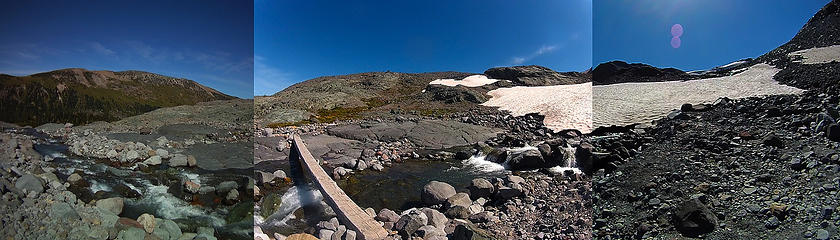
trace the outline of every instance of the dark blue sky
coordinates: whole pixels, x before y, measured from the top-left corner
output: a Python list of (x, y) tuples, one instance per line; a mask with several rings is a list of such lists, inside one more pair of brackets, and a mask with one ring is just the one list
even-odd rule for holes
[[(659, 67), (674, 67), (684, 70), (699, 70), (721, 65), (743, 58), (759, 56), (789, 41), (799, 30), (828, 0), (657, 0), (611, 0), (609, 1), (595, 1), (593, 8), (593, 32), (594, 46), (593, 65), (615, 60), (646, 63)], [(683, 25), (680, 48), (672, 48), (671, 43), (671, 27), (675, 24)]]
[(191, 79), (231, 95), (246, 98), (252, 98), (253, 77), (253, 3), (248, 1), (86, 1), (79, 2), (60, 1), (5, 1), (0, 14), (0, 72), (15, 75), (25, 75), (58, 69), (77, 67), (95, 70), (138, 70)]
[(591, 29), (592, 17), (591, 0), (557, 1), (529, 1), (483, 0), (453, 1), (443, 0), (421, 1), (267, 1), (258, 0), (255, 4), (255, 95), (270, 95), (294, 83), (320, 76), (376, 71), (414, 72), (459, 71), (480, 73), (491, 67), (517, 65), (542, 65), (558, 71), (582, 71), (591, 67)]

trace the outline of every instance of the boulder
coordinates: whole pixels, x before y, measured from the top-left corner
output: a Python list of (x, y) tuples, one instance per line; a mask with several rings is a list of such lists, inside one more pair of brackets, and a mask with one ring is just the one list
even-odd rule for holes
[(146, 234), (143, 229), (135, 228), (127, 228), (118, 232), (116, 239), (129, 240), (143, 240), (146, 238)]
[(66, 180), (72, 184), (77, 182), (83, 179), (82, 178), (78, 173), (72, 173)]
[(187, 166), (192, 167), (193, 167), (197, 166), (197, 159), (192, 155), (188, 155), (187, 158)]
[(164, 159), (168, 159), (170, 156), (169, 152), (167, 150), (161, 149), (160, 148), (155, 150), (156, 155), (159, 156)]
[(144, 230), (148, 233), (152, 233), (154, 231), (157, 224), (154, 216), (150, 214), (146, 213), (144, 213), (138, 217), (137, 222), (141, 224), (142, 225)]
[(274, 174), (261, 171), (256, 171), (258, 175), (257, 178), (260, 182), (260, 183), (264, 183), (263, 184), (272, 182), (276, 177)]
[(169, 166), (173, 167), (186, 166), (188, 165), (188, 161), (187, 156), (180, 154), (175, 154), (169, 161)]
[(462, 206), (453, 206), (448, 209), (445, 213), (446, 216), (451, 218), (466, 219), (471, 215), (469, 211), (468, 207)]
[(400, 218), (395, 224), (395, 229), (405, 238), (409, 238), (416, 231), (421, 227), (427, 225), (428, 219), (426, 215), (421, 211), (416, 209), (412, 209), (402, 216)]
[(376, 221), (389, 222), (395, 222), (399, 220), (400, 216), (395, 212), (389, 209), (385, 208), (384, 208), (379, 211), (379, 213), (374, 217)]
[(714, 230), (718, 223), (717, 219), (714, 213), (709, 209), (697, 198), (693, 198), (693, 199), (683, 202), (679, 208), (676, 211), (674, 215), (674, 222), (678, 231), (686, 236), (693, 237), (712, 232)]
[(41, 179), (34, 175), (29, 174), (25, 174), (17, 179), (15, 183), (15, 188), (16, 188), (27, 193), (32, 192), (39, 194), (44, 191), (44, 183)]
[(117, 215), (121, 214), (124, 206), (124, 199), (120, 197), (112, 197), (114, 198), (109, 198), (97, 200), (96, 202), (96, 206), (105, 210), (109, 211), (115, 215)]
[(49, 212), (49, 216), (53, 219), (57, 220), (61, 222), (69, 223), (81, 220), (80, 215), (76, 211), (70, 204), (63, 202), (58, 202), (53, 204), (50, 208)]
[(428, 205), (433, 205), (445, 203), (448, 198), (456, 194), (455, 188), (446, 183), (437, 181), (431, 181), (422, 188), (421, 194), (421, 198), (422, 202)]
[(427, 225), (420, 228), (416, 231), (416, 235), (424, 239), (430, 239), (431, 237), (438, 236), (446, 236), (445, 232), (441, 231), (440, 229), (442, 229), (431, 225)]
[(187, 191), (191, 193), (198, 193), (201, 186), (201, 185), (198, 184), (192, 181), (186, 181), (184, 184)]
[(521, 196), (523, 192), (519, 189), (503, 186), (496, 191), (495, 198), (496, 198), (503, 201), (509, 200), (515, 197)]
[(456, 194), (448, 198), (445, 204), (445, 207), (450, 208), (454, 206), (460, 206), (469, 207), (472, 203), (472, 202), (469, 195), (465, 193), (456, 193)]
[(494, 192), (494, 187), (487, 179), (481, 178), (477, 178), (472, 180), (470, 185), (468, 188), (470, 196), (474, 199), (482, 198), (488, 198), (492, 196)]
[(434, 226), (440, 229), (444, 229), (449, 221), (449, 219), (442, 213), (434, 209), (428, 208), (422, 208), (421, 211), (427, 216), (428, 222), (427, 224)]
[(285, 172), (281, 169), (273, 172), (273, 175), (277, 178), (281, 179), (285, 179), (287, 176)]
[(531, 170), (535, 169), (553, 167), (546, 162), (538, 149), (531, 149), (519, 152), (510, 153), (510, 157), (508, 163), (511, 170)]
[(162, 160), (161, 156), (157, 155), (150, 157), (141, 163), (151, 166), (160, 165), (162, 162)]
[(216, 188), (217, 193), (221, 194), (220, 195), (228, 192), (234, 189), (238, 189), (239, 186), (237, 182), (233, 181), (226, 181), (219, 183)]

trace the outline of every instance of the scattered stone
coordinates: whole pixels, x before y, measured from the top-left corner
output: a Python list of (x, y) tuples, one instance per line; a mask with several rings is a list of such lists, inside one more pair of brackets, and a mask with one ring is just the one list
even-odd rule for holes
[(137, 222), (141, 224), (142, 225), (144, 230), (148, 233), (152, 233), (155, 229), (156, 223), (155, 218), (152, 214), (144, 213), (138, 217)]
[(488, 198), (492, 196), (494, 191), (494, 187), (488, 180), (481, 178), (477, 178), (472, 180), (470, 185), (468, 188), (471, 197), (475, 199), (480, 198)]
[(119, 197), (113, 197), (115, 198), (111, 198), (101, 199), (96, 201), (96, 206), (105, 210), (109, 211), (115, 215), (117, 215), (121, 214), (124, 206), (124, 199)]
[(711, 232), (714, 230), (717, 225), (717, 219), (713, 212), (706, 207), (699, 199), (692, 199), (682, 203), (682, 204), (674, 215), (677, 229), (684, 235), (694, 237)]
[(395, 229), (405, 238), (409, 238), (417, 230), (421, 227), (427, 225), (428, 219), (426, 215), (421, 211), (416, 209), (412, 209), (402, 216), (400, 218), (395, 224)]
[(15, 188), (16, 188), (27, 193), (31, 192), (35, 192), (37, 194), (41, 194), (44, 190), (44, 183), (41, 179), (36, 176), (29, 174), (25, 174), (16, 180), (15, 184)]
[(169, 161), (169, 166), (174, 167), (186, 166), (188, 165), (188, 161), (187, 156), (180, 154), (175, 154)]
[(421, 199), (425, 204), (429, 205), (433, 205), (445, 203), (448, 198), (456, 194), (455, 188), (446, 183), (437, 181), (432, 181), (425, 185), (421, 193)]

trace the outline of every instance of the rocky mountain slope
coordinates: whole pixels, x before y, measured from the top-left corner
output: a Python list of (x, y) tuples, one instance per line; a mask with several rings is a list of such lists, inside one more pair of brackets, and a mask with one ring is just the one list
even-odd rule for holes
[(686, 238), (731, 239), (838, 239), (840, 222), (838, 190), (840, 186), (840, 158), (837, 152), (840, 130), (837, 102), (840, 97), (840, 65), (837, 61), (812, 64), (799, 61), (794, 53), (802, 50), (839, 44), (840, 2), (834, 0), (817, 12), (791, 41), (747, 64), (767, 63), (782, 70), (773, 77), (780, 83), (808, 90), (800, 95), (780, 95), (737, 100), (721, 99), (710, 105), (685, 105), (650, 125), (636, 125), (598, 129), (592, 134), (594, 153), (590, 158), (593, 176), (594, 239), (677, 239)]
[(538, 86), (580, 83), (589, 81), (589, 74), (576, 72), (560, 73), (541, 66), (495, 67), (484, 72), (487, 77), (494, 79), (508, 80), (477, 87), (429, 85), (432, 81), (439, 79), (453, 79), (460, 80), (477, 73), (451, 72), (410, 73), (382, 72), (373, 72), (334, 76), (319, 77), (296, 84), (273, 95), (255, 98), (255, 115), (258, 123), (263, 125), (307, 121), (333, 121), (338, 119), (357, 118), (361, 116), (391, 111), (413, 111), (422, 115), (457, 112), (462, 111), (486, 101), (489, 97), (486, 93), (496, 88), (514, 86)]
[(120, 72), (104, 71), (96, 71), (74, 68), (22, 76), (0, 75), (0, 112), (13, 114), (3, 114), (0, 120), (23, 125), (38, 125), (50, 122), (69, 122), (80, 124), (103, 120), (111, 121), (161, 108), (215, 100), (227, 100), (235, 98), (191, 80), (171, 77), (140, 71), (124, 71)]

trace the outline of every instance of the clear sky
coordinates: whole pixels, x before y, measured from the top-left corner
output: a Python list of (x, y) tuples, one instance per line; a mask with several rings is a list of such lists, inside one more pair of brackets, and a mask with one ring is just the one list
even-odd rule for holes
[(481, 73), (490, 67), (534, 64), (548, 67), (558, 71), (583, 71), (591, 67), (592, 47), (591, 31), (592, 17), (592, 0), (535, 1), (481, 0), (455, 1), (443, 0), (421, 1), (273, 1), (257, 0), (255, 4), (255, 95), (270, 95), (294, 83), (321, 76), (377, 71), (415, 72), (456, 71)]
[[(593, 65), (615, 60), (646, 63), (658, 67), (673, 67), (684, 70), (700, 70), (722, 65), (741, 59), (750, 57), (755, 58), (789, 41), (799, 30), (828, 0), (657, 0), (612, 0), (608, 1), (595, 1), (593, 8), (593, 32), (594, 46)], [(677, 49), (671, 45), (672, 37), (671, 29), (674, 24), (680, 24), (683, 29)]]
[(15, 75), (24, 75), (66, 68), (84, 68), (92, 70), (138, 70), (191, 79), (228, 94), (243, 98), (251, 98), (253, 85), (253, 3), (248, 1), (87, 1), (80, 2), (59, 1), (5, 1), (0, 13), (0, 73)]

